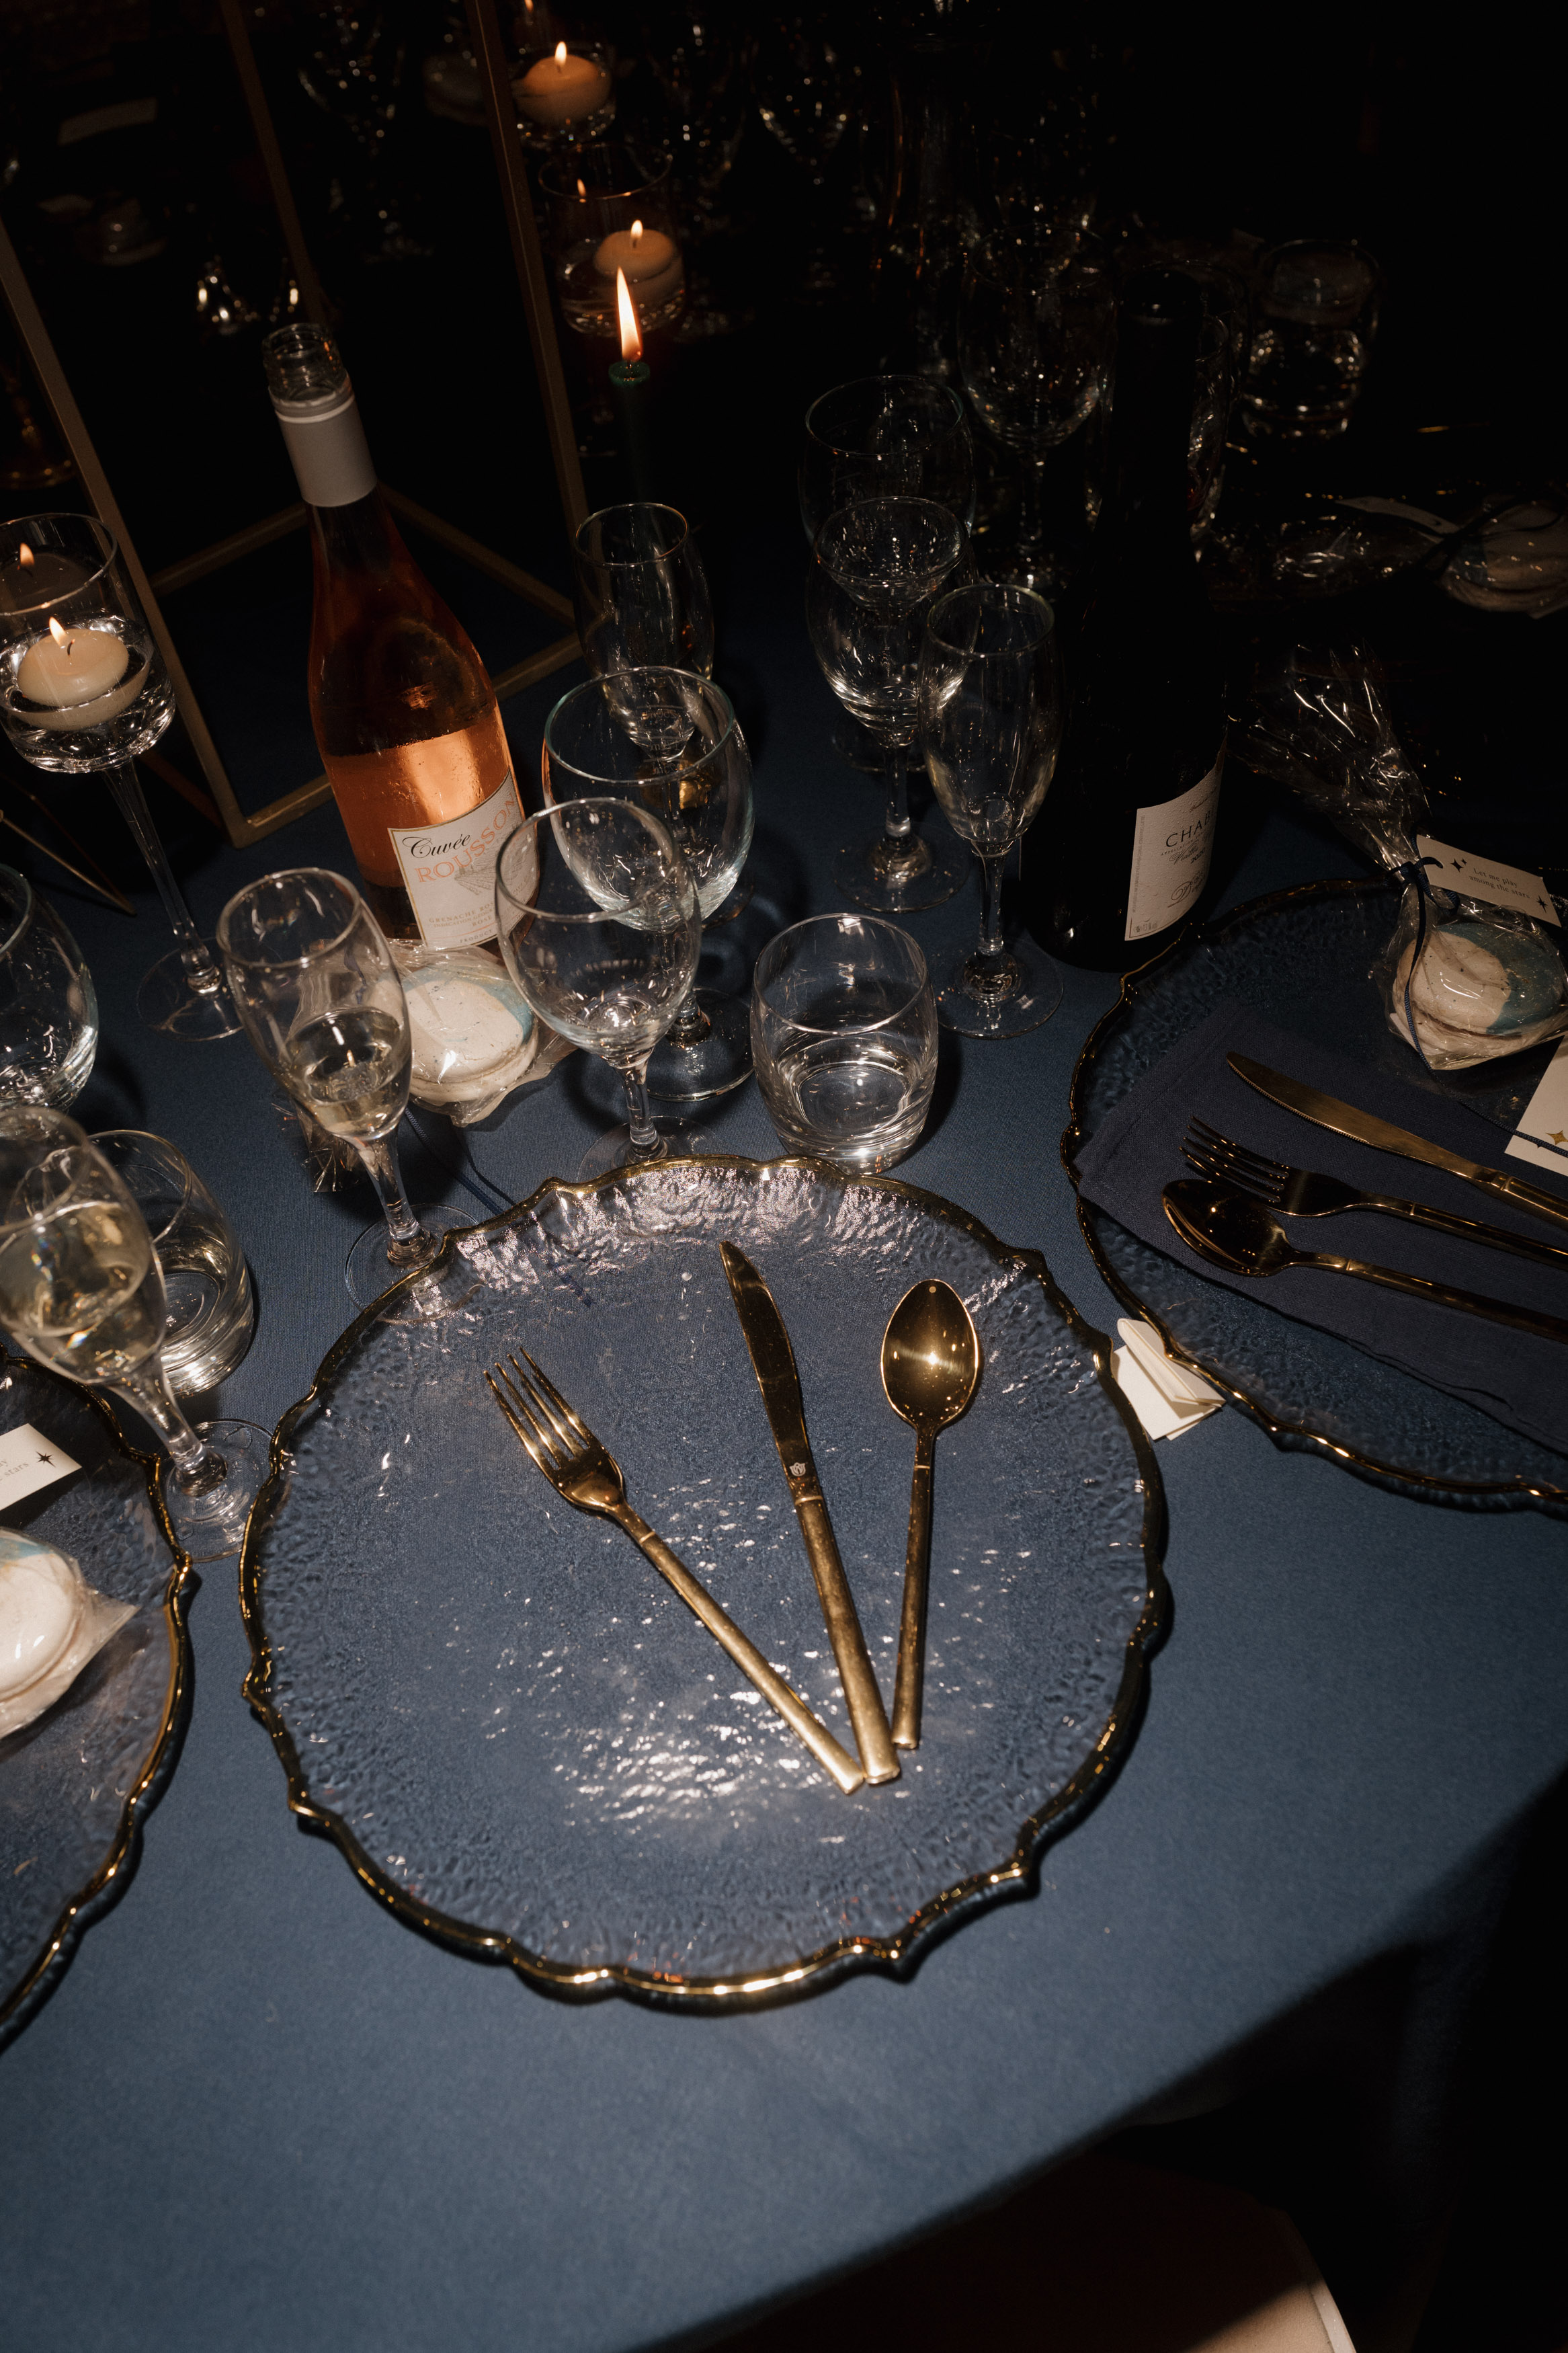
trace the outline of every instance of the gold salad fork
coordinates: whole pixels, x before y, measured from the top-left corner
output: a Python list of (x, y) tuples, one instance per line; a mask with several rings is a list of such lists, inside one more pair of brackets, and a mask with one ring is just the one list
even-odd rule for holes
[(677, 1556), (627, 1503), (622, 1468), (542, 1372), (525, 1349), (526, 1371), (516, 1355), (510, 1356), (510, 1376), (500, 1363), (485, 1377), (504, 1415), (535, 1465), (567, 1503), (587, 1514), (610, 1518), (627, 1534), (710, 1633), (738, 1668), (785, 1721), (844, 1792), (852, 1792), (865, 1782), (864, 1767), (831, 1736), (790, 1685), (782, 1679)]

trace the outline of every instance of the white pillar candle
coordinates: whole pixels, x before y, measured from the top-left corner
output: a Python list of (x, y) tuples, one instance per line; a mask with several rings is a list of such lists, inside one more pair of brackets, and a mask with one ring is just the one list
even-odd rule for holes
[(613, 232), (602, 240), (595, 254), (595, 270), (612, 285), (617, 269), (623, 271), (642, 311), (655, 310), (669, 300), (683, 283), (683, 265), (679, 248), (669, 237), (637, 221), (627, 230)]
[(596, 59), (573, 53), (561, 41), (551, 58), (538, 59), (513, 89), (521, 111), (541, 125), (556, 126), (592, 114), (604, 106), (610, 93), (610, 76)]
[(15, 713), (29, 723), (47, 727), (79, 729), (103, 723), (131, 705), (145, 679), (145, 663), (132, 663), (131, 649), (112, 629), (93, 628), (67, 631), (52, 620), (50, 631), (35, 639), (24, 654), (16, 672), (15, 691), (18, 698), (39, 708)]

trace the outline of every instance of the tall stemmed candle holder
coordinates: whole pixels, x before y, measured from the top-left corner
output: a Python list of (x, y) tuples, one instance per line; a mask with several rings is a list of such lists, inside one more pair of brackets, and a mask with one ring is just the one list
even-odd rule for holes
[(178, 944), (146, 973), (138, 992), (138, 1009), (147, 1025), (184, 1038), (218, 1039), (237, 1033), (238, 1024), (216, 957), (196, 929), (151, 816), (133, 762), (161, 737), (174, 716), (174, 699), (168, 675), (108, 527), (91, 515), (60, 512), (24, 517), (0, 525), (0, 723), (21, 756), (46, 773), (101, 773), (148, 864)]

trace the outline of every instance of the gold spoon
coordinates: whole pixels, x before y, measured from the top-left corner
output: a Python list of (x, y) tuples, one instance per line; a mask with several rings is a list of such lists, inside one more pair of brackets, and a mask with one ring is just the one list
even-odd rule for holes
[(982, 1357), (978, 1335), (963, 1302), (947, 1282), (927, 1281), (911, 1287), (893, 1312), (884, 1336), (879, 1367), (888, 1402), (917, 1432), (891, 1736), (895, 1746), (913, 1749), (920, 1742), (928, 1590), (934, 1448), (938, 1431), (967, 1411), (979, 1383)]

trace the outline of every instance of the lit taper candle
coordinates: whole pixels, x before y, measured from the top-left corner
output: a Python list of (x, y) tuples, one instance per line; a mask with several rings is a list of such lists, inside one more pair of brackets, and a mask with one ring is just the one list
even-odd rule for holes
[(616, 302), (622, 358), (610, 366), (609, 379), (619, 420), (621, 443), (635, 500), (645, 502), (652, 497), (648, 447), (647, 409), (652, 372), (642, 355), (642, 343), (637, 311), (623, 268), (616, 269)]

